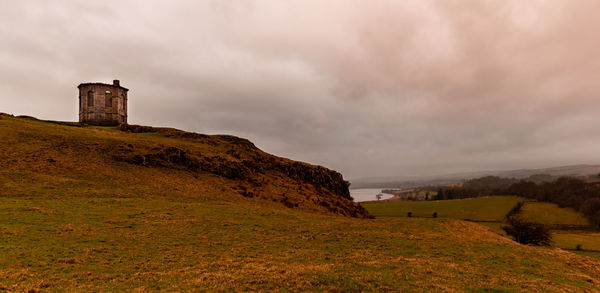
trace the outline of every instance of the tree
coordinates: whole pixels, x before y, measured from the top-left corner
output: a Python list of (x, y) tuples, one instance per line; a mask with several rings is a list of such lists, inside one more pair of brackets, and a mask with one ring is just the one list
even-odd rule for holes
[(380, 193), (376, 195), (377, 200), (382, 200), (380, 199), (384, 196)]
[(442, 200), (446, 199), (444, 197), (444, 190), (440, 188), (437, 193), (435, 199), (436, 200)]
[(514, 238), (514, 240), (522, 244), (529, 244), (539, 246), (548, 246), (552, 244), (550, 232), (548, 228), (542, 224), (530, 222), (524, 220), (514, 216), (508, 219), (509, 226), (501, 227), (506, 233)]
[(506, 233), (514, 238), (514, 240), (522, 244), (528, 244), (540, 246), (548, 246), (552, 243), (549, 229), (545, 226), (541, 224), (526, 221), (519, 217), (521, 213), (524, 202), (520, 201), (506, 214), (506, 219), (509, 225), (502, 228)]
[(505, 217), (508, 221), (509, 220), (513, 217), (521, 213), (524, 202), (522, 201), (518, 202), (517, 203), (517, 204), (509, 211)]
[(596, 198), (590, 198), (588, 199), (582, 204), (581, 209), (584, 214), (589, 218), (591, 222), (599, 227), (600, 227), (600, 197)]

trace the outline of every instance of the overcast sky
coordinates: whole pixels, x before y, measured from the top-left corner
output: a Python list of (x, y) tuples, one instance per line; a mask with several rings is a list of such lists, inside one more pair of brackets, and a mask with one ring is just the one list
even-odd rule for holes
[(0, 112), (30, 115), (46, 119), (75, 121), (78, 116), (76, 86), (82, 82), (110, 82), (117, 78), (129, 90), (129, 123), (172, 127), (209, 134), (224, 133), (248, 138), (267, 152), (336, 169), (349, 178), (389, 175), (397, 176), (435, 174), (475, 170), (526, 168), (600, 162), (600, 1), (577, 0), (529, 1), (442, 0), (438, 1), (281, 0), (149, 1), (57, 1), (0, 0)]

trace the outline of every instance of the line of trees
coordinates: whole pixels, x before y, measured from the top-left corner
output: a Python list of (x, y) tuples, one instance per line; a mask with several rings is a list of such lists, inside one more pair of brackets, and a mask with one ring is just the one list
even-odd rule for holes
[(554, 203), (561, 207), (569, 207), (581, 212), (595, 225), (600, 227), (600, 184), (596, 183), (589, 183), (581, 179), (568, 177), (562, 177), (550, 182), (542, 182), (538, 183), (527, 180), (508, 179), (490, 176), (472, 180), (466, 182), (460, 187), (441, 188), (438, 192), (434, 199), (438, 200), (447, 199), (455, 199), (495, 195), (515, 195), (540, 201)]
[(552, 244), (552, 240), (550, 231), (545, 225), (524, 220), (520, 216), (524, 202), (519, 202), (506, 214), (506, 220), (509, 226), (503, 226), (502, 228), (506, 233), (514, 238), (518, 242), (522, 244), (528, 244), (540, 246), (549, 246)]

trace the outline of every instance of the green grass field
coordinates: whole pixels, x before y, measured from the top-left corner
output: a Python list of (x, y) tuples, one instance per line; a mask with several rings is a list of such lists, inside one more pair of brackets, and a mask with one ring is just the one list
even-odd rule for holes
[(586, 250), (592, 250), (586, 254), (600, 259), (600, 253), (594, 251), (600, 251), (600, 233), (579, 230), (574, 228), (584, 228), (589, 229), (590, 223), (582, 214), (567, 208), (560, 208), (556, 204), (528, 201), (522, 198), (511, 196), (496, 196), (469, 199), (438, 201), (427, 201), (423, 202), (405, 201), (363, 204), (365, 208), (374, 215), (380, 217), (407, 217), (407, 213), (412, 212), (413, 217), (430, 217), (436, 211), (439, 217), (443, 217), (468, 220), (477, 222), (490, 228), (495, 232), (502, 235), (506, 235), (501, 227), (505, 225), (503, 220), (506, 214), (518, 201), (526, 201), (521, 214), (523, 218), (550, 226), (554, 229), (552, 234), (554, 243), (556, 247), (572, 250), (579, 244)]
[(498, 196), (456, 200), (438, 201), (404, 201), (362, 204), (370, 213), (377, 217), (406, 217), (408, 212), (412, 212), (412, 215), (416, 217), (431, 217), (434, 212), (437, 212), (438, 217), (445, 218), (465, 219), (475, 221), (502, 221), (508, 212), (517, 202), (522, 201), (520, 197), (506, 196)]
[(568, 231), (557, 231), (553, 234), (553, 238), (556, 243), (560, 243), (560, 247), (568, 249), (576, 249), (577, 245), (581, 245), (581, 248), (585, 250), (594, 250), (600, 252), (600, 232), (580, 232), (580, 233)]
[(556, 204), (539, 202), (527, 202), (523, 207), (522, 216), (526, 219), (548, 225), (584, 226), (590, 226), (590, 222), (580, 213), (568, 208), (559, 208)]

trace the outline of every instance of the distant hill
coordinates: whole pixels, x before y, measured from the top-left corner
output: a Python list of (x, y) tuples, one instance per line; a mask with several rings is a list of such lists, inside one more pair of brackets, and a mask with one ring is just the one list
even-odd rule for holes
[(358, 178), (351, 180), (351, 188), (408, 188), (433, 185), (443, 185), (460, 183), (465, 180), (487, 176), (496, 176), (504, 178), (531, 179), (538, 181), (543, 180), (549, 181), (561, 176), (586, 177), (596, 175), (600, 173), (600, 165), (573, 165), (571, 166), (564, 166), (547, 168), (492, 171), (482, 171), (458, 173), (442, 175), (403, 177), (380, 177)]

